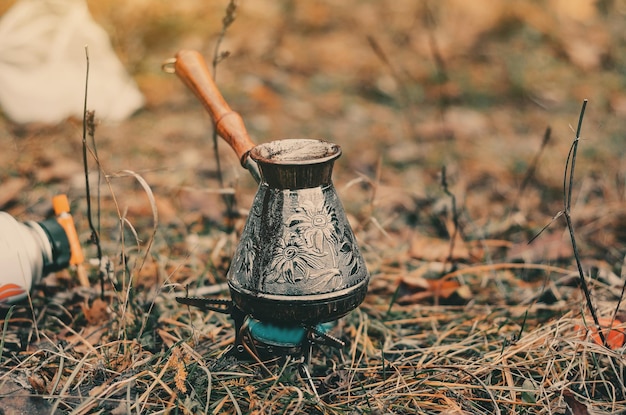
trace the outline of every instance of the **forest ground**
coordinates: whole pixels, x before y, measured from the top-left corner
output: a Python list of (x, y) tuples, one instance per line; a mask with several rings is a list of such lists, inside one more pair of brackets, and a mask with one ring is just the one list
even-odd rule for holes
[[(94, 137), (102, 179), (98, 187), (98, 165), (90, 155), (92, 208), (100, 207), (100, 239), (103, 253), (112, 266), (102, 302), (95, 247), (90, 242), (82, 151), (82, 120), (69, 119), (55, 126), (19, 125), (0, 117), (0, 208), (20, 220), (39, 220), (50, 215), (52, 195), (67, 193), (86, 254), (90, 288), (78, 285), (75, 267), (48, 277), (33, 291), (30, 302), (5, 310), (0, 361), (0, 406), (5, 414), (31, 403), (33, 413), (202, 413), (501, 413), (558, 414), (617, 413), (626, 409), (623, 289), (626, 246), (626, 148), (624, 144), (626, 37), (623, 30), (626, 8), (623, 1), (493, 1), (489, 2), (441, 1), (242, 1), (218, 46), (228, 2), (161, 2), (108, 0), (88, 2), (95, 19), (107, 30), (118, 55), (146, 98), (145, 108), (120, 123), (97, 122)], [(315, 349), (310, 368), (321, 399), (293, 372), (293, 363), (236, 362), (222, 356), (235, 337), (231, 321), (222, 315), (187, 309), (174, 301), (174, 296), (197, 292), (229, 297), (223, 282), (257, 186), (222, 140), (218, 146), (221, 171), (217, 168), (210, 119), (190, 92), (160, 65), (182, 49), (197, 49), (211, 63), (217, 47), (228, 54), (218, 63), (216, 81), (231, 107), (241, 114), (255, 142), (291, 137), (322, 138), (339, 144), (343, 150), (332, 177), (371, 273), (370, 291), (362, 306), (341, 320), (331, 333), (347, 342), (345, 350)], [(564, 175), (584, 99), (588, 100), (577, 152), (570, 211), (581, 264), (596, 315), (618, 328), (608, 334), (616, 343), (598, 344), (563, 214), (551, 222), (564, 208)], [(235, 199), (234, 218), (228, 215), (223, 193)]]

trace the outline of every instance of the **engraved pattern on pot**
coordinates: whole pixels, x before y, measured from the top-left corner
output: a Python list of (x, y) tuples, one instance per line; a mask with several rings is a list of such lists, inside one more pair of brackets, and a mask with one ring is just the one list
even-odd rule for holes
[[(251, 208), (250, 212), (250, 216), (245, 226), (243, 233), (247, 237), (242, 237), (238, 245), (236, 254), (232, 262), (230, 273), (234, 270), (237, 271), (233, 274), (243, 276), (247, 279), (252, 275), (254, 262), (257, 260), (257, 254), (260, 245), (258, 235), (258, 225), (262, 216), (262, 212), (258, 203), (254, 203)], [(257, 199), (260, 197), (257, 194)]]
[(265, 274), (264, 280), (264, 284), (273, 283), (289, 283), (294, 284), (308, 278), (311, 270), (319, 270), (324, 268), (323, 254), (312, 251), (306, 247), (304, 240), (295, 233), (290, 233), (287, 237), (279, 239), (279, 243), (274, 252), (274, 256), (270, 265)]
[(353, 235), (347, 227), (344, 230), (342, 241), (339, 244), (339, 248), (338, 250), (340, 258), (343, 260), (344, 267), (350, 269), (349, 274), (351, 276), (357, 274), (359, 270), (360, 264), (359, 260), (360, 258), (360, 254), (354, 250), (358, 249), (356, 244), (353, 239)]
[(310, 192), (300, 191), (296, 199), (297, 205), (292, 208), (283, 223), (283, 234), (273, 252), (273, 259), (265, 271), (261, 290), (266, 289), (268, 284), (302, 284), (309, 292), (322, 292), (335, 290), (345, 284), (345, 277), (355, 274), (358, 270), (358, 261), (354, 259), (353, 242), (347, 227), (342, 228), (334, 205), (326, 201), (325, 194), (332, 197), (333, 192), (322, 192), (318, 189)]
[(250, 238), (246, 238), (241, 241), (242, 247), (240, 250), (240, 253), (237, 258), (233, 264), (238, 273), (243, 273), (246, 275), (250, 275), (252, 271), (252, 265), (256, 257), (256, 252), (257, 248), (254, 242), (254, 230), (250, 233)]
[(337, 216), (334, 207), (324, 204), (324, 199), (318, 201), (308, 200), (303, 201), (301, 206), (297, 207), (294, 214), (289, 217), (286, 224), (292, 229), (299, 233), (306, 242), (307, 247), (312, 248), (319, 253), (325, 252), (327, 248), (334, 252), (334, 248), (338, 241), (337, 236), (339, 232)]

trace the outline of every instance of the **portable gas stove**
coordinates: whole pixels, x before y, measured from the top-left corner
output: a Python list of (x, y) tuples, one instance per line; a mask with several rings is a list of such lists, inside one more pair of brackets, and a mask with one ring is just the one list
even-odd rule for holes
[(289, 324), (261, 321), (244, 312), (234, 304), (232, 300), (197, 297), (176, 297), (177, 303), (196, 307), (204, 311), (213, 311), (229, 315), (233, 319), (236, 333), (234, 346), (226, 353), (242, 360), (254, 360), (261, 362), (276, 358), (291, 358), (298, 362), (298, 371), (308, 384), (317, 397), (317, 392), (309, 368), (312, 350), (314, 345), (330, 346), (338, 349), (346, 346), (343, 341), (329, 334), (328, 331), (334, 326), (334, 322), (319, 323), (315, 325)]

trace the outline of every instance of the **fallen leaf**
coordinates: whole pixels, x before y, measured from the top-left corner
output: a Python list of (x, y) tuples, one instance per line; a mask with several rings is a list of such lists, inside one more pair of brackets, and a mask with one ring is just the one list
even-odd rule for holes
[(401, 294), (397, 301), (400, 304), (413, 304), (427, 299), (444, 300), (450, 299), (454, 294), (462, 299), (466, 300), (470, 298), (471, 294), (467, 286), (462, 286), (457, 280), (445, 279), (428, 279), (420, 276), (410, 275), (403, 278), (400, 282), (400, 290)]
[(39, 394), (49, 393), (50, 392), (46, 390), (46, 380), (42, 377), (40, 373), (32, 373), (27, 379), (32, 388)]
[(576, 399), (574, 394), (569, 390), (565, 390), (563, 393), (563, 397), (567, 405), (565, 415), (590, 415), (586, 405), (580, 402)]
[(428, 261), (465, 260), (469, 260), (469, 251), (459, 235), (451, 249), (451, 242), (447, 240), (425, 236), (420, 234), (415, 234), (411, 241), (409, 254), (414, 258), (422, 259)]
[[(618, 319), (613, 320), (610, 318), (600, 317), (598, 319), (599, 323), (602, 328), (602, 332), (605, 337), (607, 347), (614, 350), (623, 347), (626, 342), (626, 335), (624, 329), (613, 328), (623, 325)], [(579, 334), (581, 338), (586, 338), (588, 333), (591, 332), (591, 338), (597, 345), (603, 345), (603, 343), (594, 321), (589, 318), (585, 320), (585, 323), (574, 325), (574, 330)]]
[(87, 321), (91, 325), (99, 325), (104, 323), (109, 320), (109, 314), (108, 305), (103, 299), (98, 298), (93, 301), (91, 306), (85, 304), (81, 304), (81, 307)]

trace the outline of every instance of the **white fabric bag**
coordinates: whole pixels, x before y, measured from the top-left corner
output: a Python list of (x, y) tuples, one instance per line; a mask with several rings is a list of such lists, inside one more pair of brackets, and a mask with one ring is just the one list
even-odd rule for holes
[(91, 17), (85, 0), (20, 0), (0, 18), (0, 109), (16, 123), (57, 123), (71, 116), (82, 118), (83, 111), (86, 67), (85, 46), (88, 47), (90, 65), (88, 99), (88, 110), (96, 110), (96, 118), (104, 120), (119, 121), (129, 116), (143, 105), (144, 100), (135, 83), (126, 72), (113, 50), (107, 34)]

